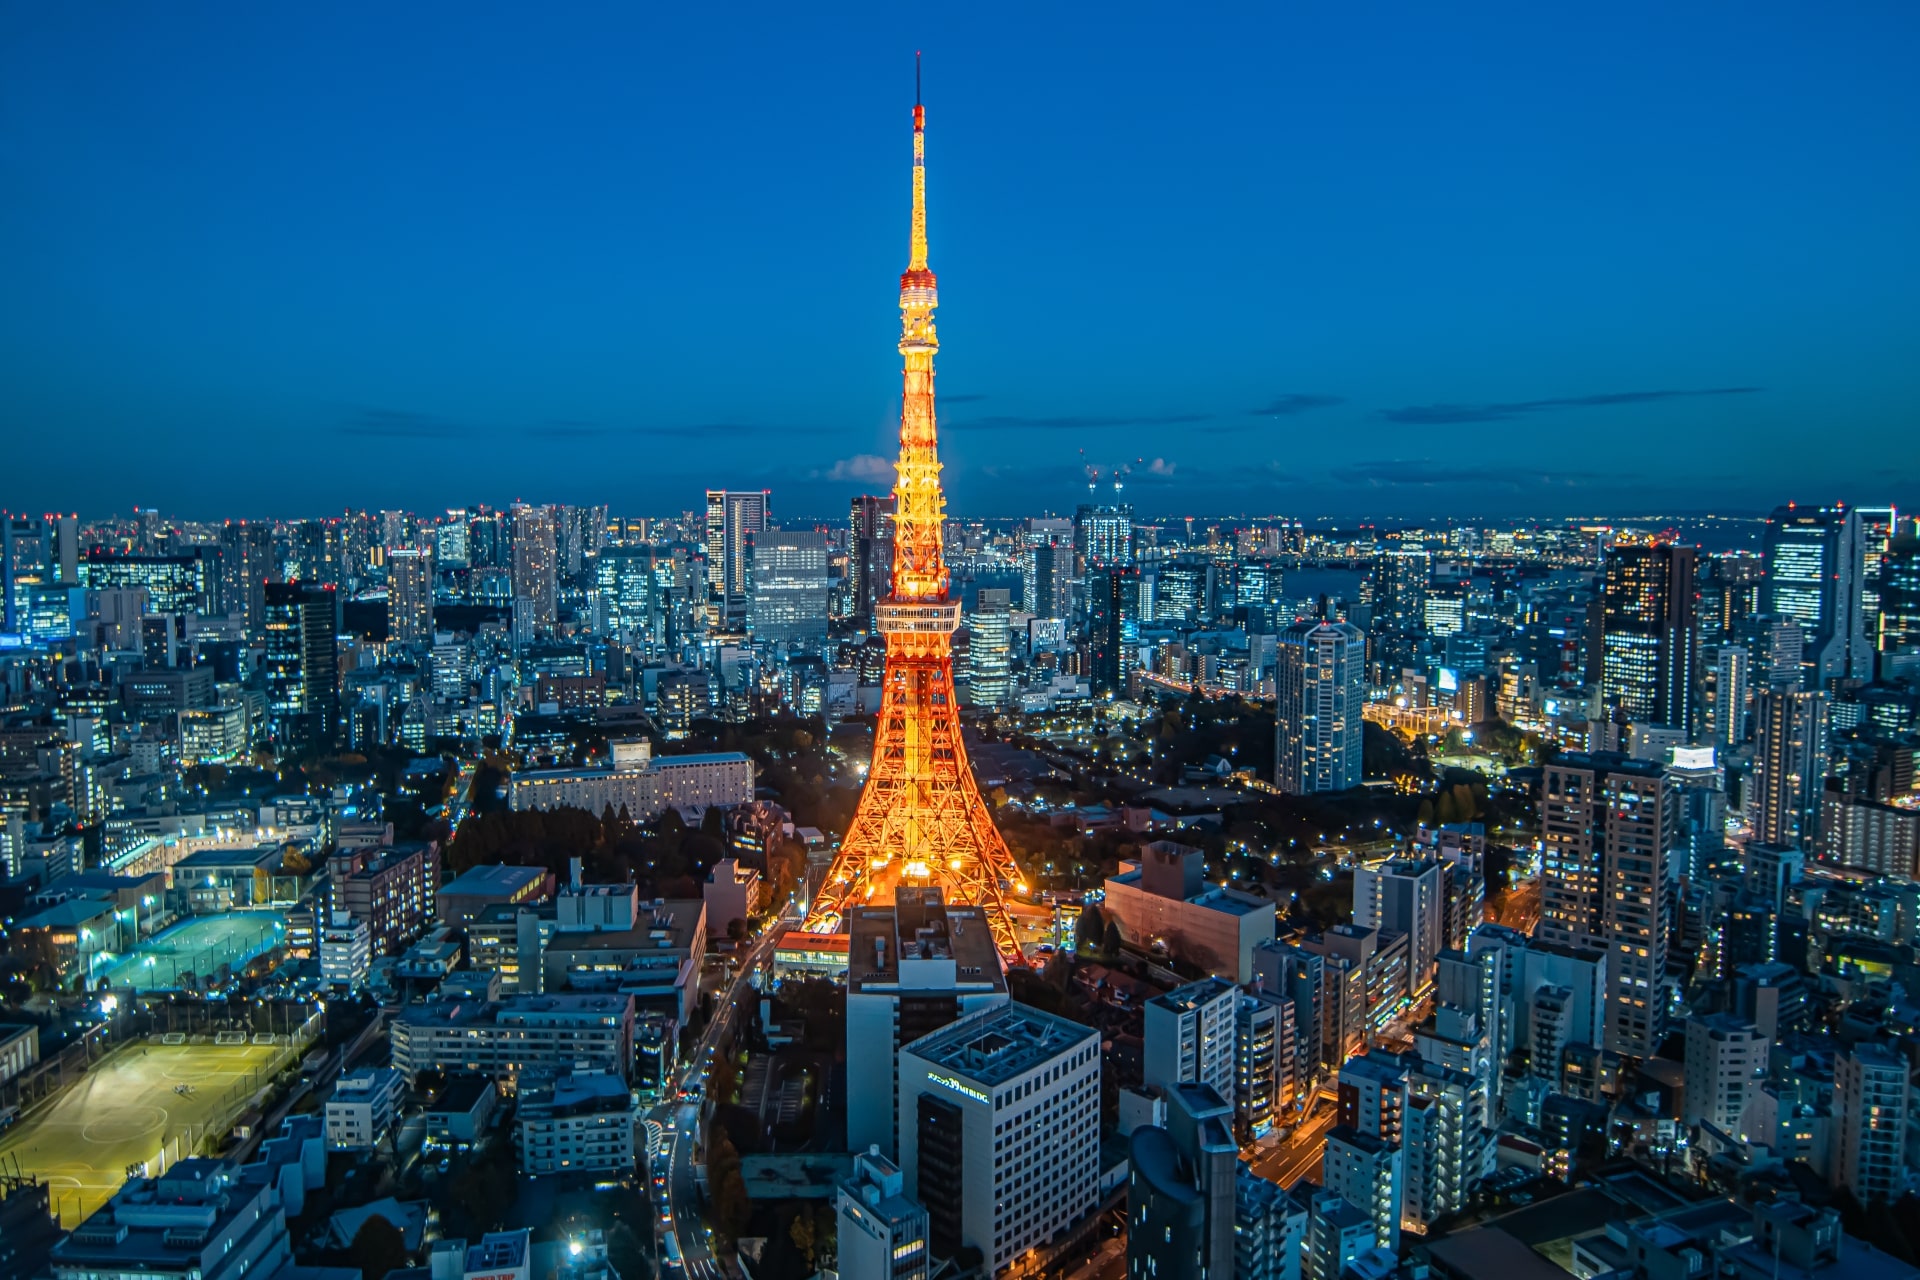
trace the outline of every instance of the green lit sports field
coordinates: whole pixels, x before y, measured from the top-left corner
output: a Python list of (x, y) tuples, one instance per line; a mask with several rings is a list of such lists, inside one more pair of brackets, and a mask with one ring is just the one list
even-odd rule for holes
[[(136, 1043), (121, 1048), (54, 1100), (0, 1134), (0, 1166), (46, 1179), (63, 1225), (70, 1228), (102, 1204), (124, 1183), (128, 1164), (147, 1161), (150, 1174), (192, 1150), (210, 1129), (217, 1135), (232, 1123), (266, 1082), (273, 1064), (289, 1056), (288, 1046)], [(182, 1083), (191, 1088), (186, 1095), (174, 1091)]]
[(89, 986), (95, 986), (102, 978), (114, 988), (132, 988), (139, 991), (168, 990), (178, 986), (180, 974), (194, 972), (204, 984), (220, 964), (228, 964), (235, 972), (285, 939), (286, 917), (275, 911), (226, 912), (197, 917), (140, 942), (132, 952), (89, 980)]

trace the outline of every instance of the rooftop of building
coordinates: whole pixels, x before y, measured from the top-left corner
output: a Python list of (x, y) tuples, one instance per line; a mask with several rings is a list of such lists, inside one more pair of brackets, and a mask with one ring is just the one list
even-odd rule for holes
[[(1184, 900), (1187, 904), (1237, 916), (1250, 915), (1262, 910), (1273, 911), (1276, 907), (1272, 901), (1213, 884), (1203, 884), (1201, 890), (1194, 896)], [(1118, 884), (1133, 888), (1141, 888), (1142, 873), (1136, 864), (1123, 863), (1120, 871), (1106, 880), (1109, 885)]]
[(1713, 1039), (1750, 1038), (1760, 1038), (1758, 1030), (1751, 1021), (1729, 1012), (1716, 1012), (1694, 1017), (1689, 1021), (1701, 1025)]
[(421, 842), (411, 842), (403, 844), (381, 847), (366, 851), (370, 854), (361, 866), (351, 873), (352, 877), (372, 878), (401, 866), (410, 861), (419, 858), (428, 851), (429, 846)]
[(1623, 774), (1658, 780), (1665, 775), (1666, 765), (1656, 761), (1636, 759), (1622, 752), (1600, 751), (1569, 753), (1557, 756), (1549, 768), (1590, 770), (1610, 774)]
[(471, 1111), (487, 1096), (496, 1090), (491, 1078), (483, 1075), (462, 1072), (449, 1075), (439, 1098), (426, 1109), (432, 1112), (462, 1113)]
[(14, 928), (25, 929), (58, 928), (77, 928), (108, 916), (116, 909), (111, 899), (75, 898), (52, 906), (15, 922)]
[(612, 755), (580, 766), (563, 766), (513, 771), (512, 779), (552, 779), (605, 777), (617, 772), (628, 773), (659, 770), (670, 767), (745, 764), (750, 763), (750, 757), (740, 752), (719, 752), (715, 753), (696, 753), (651, 757), (638, 763), (638, 767), (631, 763), (617, 768)]
[(440, 888), (441, 895), (479, 896), (516, 893), (549, 874), (544, 867), (495, 864), (471, 868)]
[(332, 1100), (337, 1102), (352, 1103), (370, 1101), (385, 1093), (397, 1091), (402, 1083), (401, 1073), (391, 1068), (374, 1068), (343, 1076), (336, 1084)]
[(242, 1186), (238, 1168), (222, 1160), (194, 1157), (179, 1161), (159, 1177), (132, 1180), (53, 1249), (53, 1260), (57, 1266), (95, 1270), (141, 1270), (184, 1273), (198, 1265), (208, 1243), (243, 1214), (252, 1214), (254, 1196), (229, 1193)]
[(1155, 997), (1147, 1002), (1147, 1007), (1165, 1010), (1176, 1013), (1192, 1012), (1237, 990), (1233, 984), (1219, 978), (1207, 978), (1180, 987)]
[(960, 1021), (911, 1043), (902, 1050), (934, 1066), (957, 1072), (984, 1086), (992, 1087), (1025, 1073), (1058, 1056), (1099, 1038), (1096, 1030), (1021, 1004), (1008, 1004)]
[(732, 764), (744, 764), (751, 763), (749, 757), (743, 753), (729, 752), (725, 753), (697, 753), (655, 757), (652, 762), (655, 769), (677, 766)]
[(1129, 1141), (1129, 1155), (1132, 1171), (1153, 1187), (1155, 1195), (1187, 1205), (1198, 1204), (1203, 1198), (1177, 1145), (1166, 1129), (1151, 1125), (1143, 1125), (1133, 1131)]
[(551, 1079), (523, 1086), (519, 1112), (523, 1118), (533, 1115), (555, 1116), (597, 1114), (615, 1111), (629, 1111), (632, 1107), (632, 1096), (626, 1082), (617, 1076), (604, 1073), (563, 1073)]
[(1569, 1273), (1513, 1236), (1495, 1228), (1480, 1228), (1452, 1234), (1428, 1243), (1425, 1250), (1436, 1272), (1443, 1276), (1478, 1280), (1482, 1277), (1498, 1276), (1505, 1280), (1567, 1280)]
[(602, 929), (591, 932), (561, 932), (554, 935), (548, 946), (549, 954), (573, 951), (616, 950), (669, 950), (691, 948), (705, 921), (706, 904), (703, 899), (668, 899), (641, 903), (635, 928), (629, 929)]
[(250, 847), (237, 849), (216, 847), (199, 851), (179, 860), (174, 865), (176, 883), (181, 871), (207, 870), (221, 868), (255, 868), (271, 864), (277, 866), (283, 854), (284, 843), (280, 841), (264, 841)]
[(561, 993), (537, 995), (513, 995), (492, 1003), (478, 996), (436, 1000), (422, 1005), (410, 1005), (400, 1011), (396, 1019), (411, 1026), (431, 1026), (437, 1024), (465, 1024), (514, 1019), (543, 1014), (558, 1014), (587, 1017), (620, 1018), (632, 1010), (632, 997), (625, 994)]
[(525, 1229), (488, 1233), (477, 1243), (466, 1248), (464, 1265), (467, 1273), (517, 1269), (526, 1262), (530, 1232)]
[(77, 871), (54, 880), (35, 893), (36, 900), (61, 896), (96, 895), (135, 890), (164, 880), (165, 872), (157, 871), (143, 875), (125, 875), (106, 870), (92, 869)]
[(978, 907), (946, 904), (939, 888), (920, 890), (900, 889), (892, 906), (856, 908), (848, 917), (848, 990), (857, 993), (867, 986), (898, 988), (920, 981), (935, 982), (937, 975), (922, 969), (916, 978), (913, 961), (949, 961), (955, 966), (955, 983), (1005, 991), (1006, 985), (997, 950), (984, 915)]

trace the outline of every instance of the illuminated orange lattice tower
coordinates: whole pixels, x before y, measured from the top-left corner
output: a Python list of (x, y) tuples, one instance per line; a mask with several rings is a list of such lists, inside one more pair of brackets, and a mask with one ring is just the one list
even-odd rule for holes
[(1004, 891), (1017, 882), (1018, 872), (978, 790), (962, 744), (952, 668), (951, 637), (960, 624), (960, 605), (951, 599), (942, 543), (944, 512), (935, 428), (933, 359), (938, 347), (933, 313), (937, 305), (936, 279), (929, 266), (925, 213), (924, 110), (915, 94), (910, 265), (901, 278), (903, 402), (897, 467), (892, 593), (874, 611), (887, 645), (883, 698), (865, 790), (847, 836), (807, 919), (809, 931), (837, 932), (854, 906), (890, 903), (898, 886), (940, 885), (948, 901), (982, 908), (1004, 961), (1022, 964)]

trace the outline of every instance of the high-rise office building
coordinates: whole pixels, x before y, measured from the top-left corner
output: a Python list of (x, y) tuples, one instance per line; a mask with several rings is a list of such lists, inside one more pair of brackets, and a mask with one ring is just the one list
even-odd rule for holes
[(1601, 694), (1608, 707), (1619, 706), (1632, 723), (1667, 725), (1691, 734), (1695, 690), (1694, 665), (1698, 635), (1695, 613), (1695, 549), (1670, 544), (1618, 545), (1606, 549), (1601, 603)]
[(1823, 791), (1820, 842), (1822, 860), (1835, 865), (1854, 868), (1902, 882), (1920, 880), (1920, 810), (1854, 796), (1835, 785)]
[(1376, 555), (1373, 582), (1373, 619), (1377, 628), (1400, 634), (1418, 633), (1425, 625), (1425, 610), (1432, 573), (1430, 554), (1423, 549), (1384, 549)]
[(380, 530), (380, 545), (389, 550), (415, 545), (418, 540), (418, 519), (413, 513), (401, 510), (383, 510), (379, 512)]
[(1882, 563), (1877, 593), (1878, 623), (1876, 646), (1883, 653), (1920, 647), (1920, 529), (1908, 519), (1905, 531), (1896, 533), (1890, 541)]
[(431, 552), (413, 548), (396, 548), (388, 551), (388, 639), (395, 644), (420, 645), (429, 643), (433, 634), (434, 572)]
[(444, 568), (466, 568), (470, 566), (470, 523), (466, 510), (452, 509), (447, 512), (446, 519), (432, 527), (432, 549), (436, 564)]
[(1074, 542), (1080, 575), (1090, 575), (1097, 569), (1128, 565), (1134, 563), (1133, 512), (1131, 505), (1117, 503), (1113, 504), (1082, 504), (1077, 508), (1074, 523)]
[(1076, 578), (1073, 522), (1057, 518), (1030, 518), (1022, 532), (1023, 610), (1041, 618), (1069, 619), (1073, 611), (1073, 585)]
[(983, 587), (979, 592), (977, 607), (968, 617), (969, 640), (967, 697), (972, 706), (999, 709), (1007, 704), (1011, 689), (1011, 615), (1010, 590)]
[(1323, 1059), (1323, 1030), (1327, 1005), (1325, 957), (1288, 943), (1269, 941), (1255, 947), (1252, 958), (1255, 991), (1263, 997), (1282, 997), (1291, 1004), (1294, 1027), (1291, 1072), (1295, 1097), (1302, 1096), (1320, 1075)]
[[(516, 503), (511, 512), (512, 556), (512, 584), (514, 600), (527, 602), (523, 609), (516, 603), (517, 614), (524, 612), (524, 623), (538, 633), (551, 633), (557, 620), (557, 555), (552, 508)], [(522, 619), (517, 615), (515, 625), (521, 625)]]
[(1700, 577), (1699, 618), (1702, 635), (1729, 634), (1749, 618), (1763, 611), (1766, 561), (1762, 557), (1742, 552), (1710, 556), (1703, 564)]
[(1139, 645), (1141, 576), (1137, 567), (1115, 566), (1094, 570), (1089, 576), (1089, 663), (1092, 692), (1125, 695), (1138, 662)]
[(287, 579), (323, 585), (346, 586), (348, 579), (348, 562), (345, 524), (337, 519), (310, 519), (298, 522), (293, 528), (289, 559), (286, 569)]
[(52, 575), (48, 572), (44, 530), (37, 519), (0, 513), (0, 631), (13, 635), (24, 634), (31, 588), (45, 584)]
[(1013, 1004), (963, 1020), (901, 1049), (899, 1074), (899, 1127), (907, 1193), (928, 1208), (930, 1246), (936, 1255), (949, 1257), (968, 1244), (979, 1250), (989, 1273), (998, 1275), (1018, 1256), (1046, 1242), (1094, 1208), (1099, 1198), (1100, 1037), (1097, 1031), (1026, 1006)]
[(1700, 654), (1702, 727), (1704, 740), (1724, 754), (1744, 744), (1749, 733), (1751, 656), (1745, 644), (1731, 639), (1703, 645)]
[(895, 499), (890, 495), (857, 495), (851, 502), (847, 551), (847, 610), (854, 623), (864, 629), (872, 629), (875, 604), (885, 599), (889, 591), (892, 566)]
[(1305, 1205), (1275, 1183), (1256, 1174), (1243, 1162), (1236, 1168), (1234, 1218), (1235, 1251), (1234, 1280), (1302, 1280), (1303, 1255), (1306, 1244), (1308, 1212)]
[(257, 637), (263, 634), (266, 623), (264, 589), (273, 572), (273, 527), (265, 522), (229, 521), (222, 528), (220, 537), (221, 609), (229, 615), (238, 615), (248, 636)]
[(1293, 1003), (1284, 996), (1265, 993), (1251, 994), (1241, 991), (1236, 1002), (1234, 1103), (1236, 1132), (1249, 1141), (1270, 1131), (1280, 1108), (1293, 1102), (1295, 1090), (1294, 1064), (1296, 1028)]
[(727, 625), (743, 623), (748, 610), (751, 587), (749, 552), (752, 537), (767, 530), (770, 491), (707, 490), (706, 541), (709, 584), (718, 620)]
[(1295, 794), (1345, 790), (1360, 785), (1362, 778), (1362, 717), (1364, 693), (1365, 637), (1351, 623), (1302, 621), (1284, 630), (1277, 638), (1276, 785), (1284, 792)]
[(1860, 584), (1862, 626), (1868, 650), (1877, 650), (1883, 609), (1881, 589), (1886, 562), (1894, 538), (1900, 531), (1900, 519), (1896, 508), (1889, 506), (1855, 508), (1860, 524), (1861, 561)]
[(610, 546), (599, 553), (595, 560), (594, 573), (598, 618), (607, 634), (629, 644), (638, 644), (654, 638), (656, 573), (654, 548), (644, 546)]
[(200, 548), (206, 554), (150, 556), (121, 555), (91, 548), (79, 565), (80, 583), (92, 590), (145, 589), (151, 611), (166, 613), (217, 612), (215, 605), (222, 593), (220, 552), (211, 548)]
[[(1313, 1190), (1310, 1196), (1303, 1269), (1306, 1280), (1342, 1280), (1358, 1257), (1377, 1247), (1375, 1226), (1371, 1216), (1330, 1189)], [(1311, 1190), (1311, 1183), (1302, 1184)]]
[(749, 592), (748, 627), (755, 642), (815, 653), (825, 647), (829, 623), (829, 554), (826, 534), (815, 531), (760, 531), (748, 539)]
[(55, 514), (48, 517), (53, 539), (50, 567), (56, 574), (57, 584), (70, 586), (79, 584), (78, 570), (79, 552), (77, 514)]
[(155, 508), (135, 508), (138, 549), (144, 554), (158, 554), (167, 550), (168, 530), (160, 512)]
[(1751, 825), (1756, 842), (1808, 849), (1816, 837), (1829, 750), (1827, 696), (1824, 692), (1777, 688), (1761, 692), (1756, 699), (1754, 722), (1755, 746), (1753, 768), (1749, 783)]
[(338, 743), (340, 724), (337, 647), (339, 607), (337, 591), (329, 587), (294, 583), (268, 583), (263, 586), (263, 623), (265, 634), (264, 673), (270, 729), (277, 742), (297, 750), (326, 749)]
[(1547, 943), (1608, 953), (1609, 986), (1605, 1049), (1645, 1058), (1655, 1051), (1665, 1031), (1665, 970), (1670, 937), (1671, 880), (1667, 872), (1669, 853), (1680, 840), (1679, 788), (1660, 765), (1611, 753), (1565, 754), (1544, 770), (1541, 815), (1543, 852), (1542, 915), (1535, 936)]
[(1806, 634), (1803, 688), (1824, 690), (1833, 679), (1871, 678), (1873, 667), (1865, 626), (1863, 589), (1864, 549), (1859, 510), (1849, 507), (1801, 508), (1791, 504), (1776, 509), (1769, 518), (1764, 544), (1767, 563), (1766, 612), (1795, 620)]

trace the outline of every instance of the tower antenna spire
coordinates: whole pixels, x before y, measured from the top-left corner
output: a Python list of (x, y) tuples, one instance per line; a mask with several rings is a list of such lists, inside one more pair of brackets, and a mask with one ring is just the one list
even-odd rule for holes
[(916, 50), (916, 109), (922, 106), (921, 67), (921, 52)]

